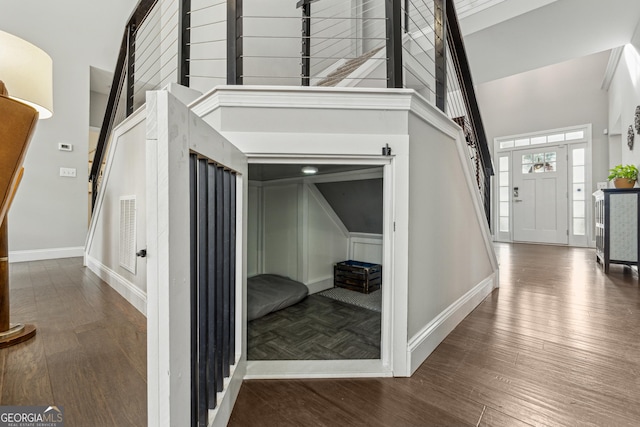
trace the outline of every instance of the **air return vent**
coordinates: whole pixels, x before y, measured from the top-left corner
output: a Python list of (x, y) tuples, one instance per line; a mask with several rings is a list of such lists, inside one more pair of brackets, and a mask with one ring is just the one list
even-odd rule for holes
[(136, 275), (136, 196), (122, 196), (120, 200), (119, 243), (119, 262), (120, 266)]

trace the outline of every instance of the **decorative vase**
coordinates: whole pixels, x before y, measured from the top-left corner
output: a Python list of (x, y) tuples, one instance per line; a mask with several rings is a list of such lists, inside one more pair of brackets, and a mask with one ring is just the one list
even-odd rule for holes
[(632, 188), (635, 186), (636, 180), (632, 180), (625, 178), (616, 178), (613, 180), (615, 188)]

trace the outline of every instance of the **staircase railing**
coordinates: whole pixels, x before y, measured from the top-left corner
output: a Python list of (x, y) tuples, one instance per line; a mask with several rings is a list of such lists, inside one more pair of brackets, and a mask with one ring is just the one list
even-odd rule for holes
[(144, 103), (144, 92), (176, 81), (203, 92), (221, 84), (311, 85), (412, 88), (447, 114), (464, 129), (479, 189), (484, 202), (486, 214), (490, 220), (490, 178), (494, 172), (453, 0), (301, 0), (296, 4), (280, 6), (277, 10), (267, 2), (235, 0), (202, 0), (192, 7), (191, 0), (141, 0), (127, 24), (123, 38), (106, 112), (89, 178), (92, 184), (92, 203), (97, 195), (103, 162), (113, 127)]
[(94, 206), (101, 182), (102, 171), (113, 128), (145, 103), (145, 92), (178, 80), (177, 64), (165, 58), (178, 56), (178, 50), (174, 42), (178, 37), (178, 15), (172, 12), (171, 8), (178, 5), (172, 0), (140, 0), (129, 19), (125, 28), (96, 149), (89, 176), (92, 187), (92, 206)]
[(402, 15), (404, 19), (403, 28), (402, 60), (404, 75), (404, 87), (413, 88), (443, 111), (463, 129), (474, 171), (477, 185), (482, 198), (487, 219), (490, 225), (490, 206), (491, 194), (490, 177), (495, 174), (483, 124), (478, 105), (468, 60), (453, 0), (403, 0)]
[(447, 74), (455, 77), (458, 91), (449, 96), (445, 110), (463, 129), (468, 147), (475, 167), (476, 182), (483, 199), (485, 214), (491, 226), (491, 193), (490, 177), (495, 174), (488, 143), (475, 92), (470, 69), (455, 7), (453, 1), (446, 1), (447, 31), (447, 38), (448, 57), (453, 66), (452, 71)]

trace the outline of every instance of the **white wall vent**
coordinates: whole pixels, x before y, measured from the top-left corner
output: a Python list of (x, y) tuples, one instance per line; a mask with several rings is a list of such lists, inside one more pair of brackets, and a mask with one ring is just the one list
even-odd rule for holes
[(119, 265), (136, 275), (136, 196), (122, 196), (120, 199), (119, 237)]

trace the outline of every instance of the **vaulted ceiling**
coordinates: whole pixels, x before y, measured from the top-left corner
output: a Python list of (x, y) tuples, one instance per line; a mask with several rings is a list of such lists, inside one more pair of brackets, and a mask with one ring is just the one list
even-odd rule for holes
[(465, 36), (465, 43), (474, 80), (477, 84), (604, 51), (630, 43), (640, 21), (640, 0), (458, 0), (455, 3), (459, 12), (461, 28)]

